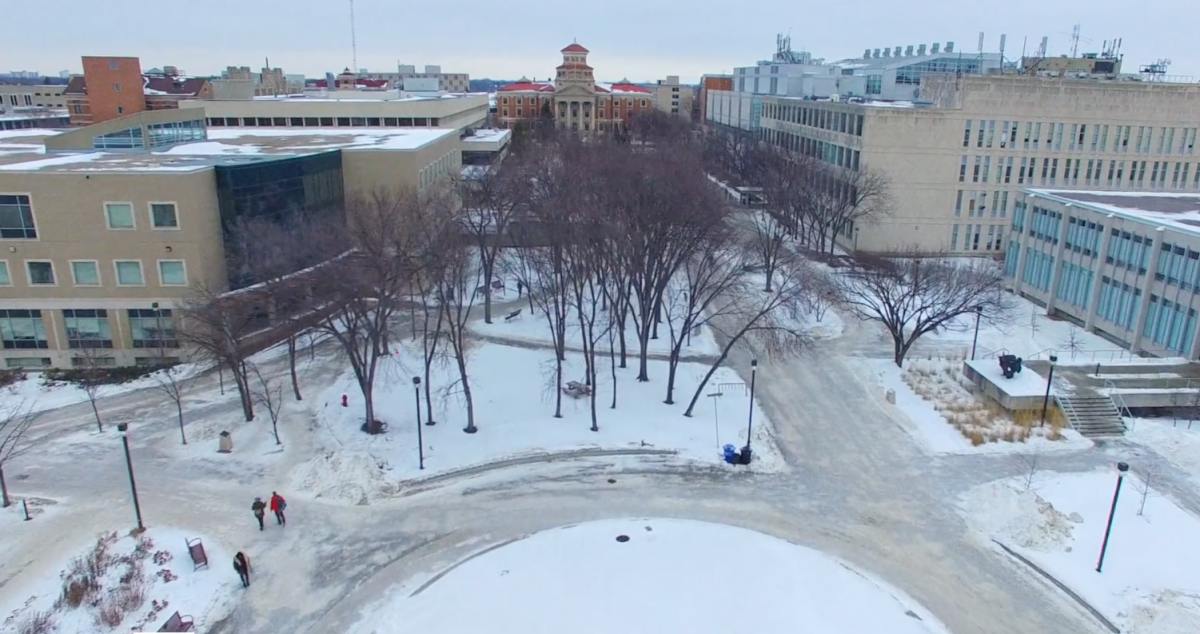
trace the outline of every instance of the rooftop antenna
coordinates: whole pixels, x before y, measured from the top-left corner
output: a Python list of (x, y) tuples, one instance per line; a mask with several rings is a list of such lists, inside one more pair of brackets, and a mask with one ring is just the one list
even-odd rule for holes
[(1073, 28), (1071, 36), (1071, 57), (1073, 58), (1077, 57), (1079, 40), (1080, 40), (1081, 26), (1080, 24), (1075, 24)]
[(352, 54), (352, 67), (355, 73), (358, 73), (356, 34), (354, 4), (354, 0), (349, 0), (351, 34)]
[(980, 32), (978, 42), (978, 53), (982, 54), (984, 49), (984, 42), (985, 36), (984, 32)]
[(1006, 44), (1006, 34), (1002, 34), (1000, 37), (999, 47), (1000, 61), (1000, 72), (1003, 73), (1004, 69), (1004, 56)]

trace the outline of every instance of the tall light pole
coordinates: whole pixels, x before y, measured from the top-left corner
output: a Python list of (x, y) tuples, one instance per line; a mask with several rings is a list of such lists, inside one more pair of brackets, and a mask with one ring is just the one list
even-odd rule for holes
[(982, 311), (983, 307), (980, 305), (973, 307), (976, 314), (976, 321), (972, 346), (971, 351), (971, 360), (974, 360), (976, 356), (976, 348), (980, 325)]
[(1048, 400), (1050, 393), (1052, 382), (1054, 368), (1057, 358), (1055, 355), (1049, 355), (1050, 367), (1047, 379), (1045, 394), (1044, 396), (1040, 427), (1044, 427), (1046, 419), (1048, 404)]
[(1113, 497), (1107, 524), (1096, 569), (1098, 573), (1102, 572), (1102, 569), (1116, 509), (1124, 475), (1129, 469), (1129, 465), (1124, 462), (1118, 462), (1117, 466), (1118, 470), (1118, 478)]
[(155, 313), (156, 335), (157, 344), (159, 355), (159, 364), (164, 365), (165, 352), (164, 349), (164, 342), (162, 334), (161, 313), (158, 302), (153, 302), (151, 306)]
[(752, 377), (750, 389), (750, 401), (748, 413), (747, 436), (747, 442), (742, 453), (742, 463), (748, 465), (751, 460), (751, 440), (754, 404), (754, 398), (757, 364), (757, 359), (753, 359), (751, 363)]
[(117, 429), (121, 436), (130, 483), (137, 522), (137, 529), (140, 531), (144, 529), (134, 472), (132, 464), (128, 440), (128, 423), (119, 423)]
[(420, 388), (421, 378), (413, 375), (412, 380), (414, 388), (416, 411), (416, 426), (418, 437), (419, 469), (424, 470), (423, 438), (420, 405)]

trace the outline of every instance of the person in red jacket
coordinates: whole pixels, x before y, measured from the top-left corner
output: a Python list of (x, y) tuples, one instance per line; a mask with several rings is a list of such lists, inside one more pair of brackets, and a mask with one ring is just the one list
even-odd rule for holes
[(270, 501), (270, 509), (274, 514), (279, 525), (286, 525), (286, 518), (284, 514), (286, 507), (286, 500), (276, 492), (273, 492)]

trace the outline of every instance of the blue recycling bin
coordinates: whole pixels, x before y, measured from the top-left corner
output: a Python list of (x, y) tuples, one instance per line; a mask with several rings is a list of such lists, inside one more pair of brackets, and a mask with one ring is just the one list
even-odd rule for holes
[(724, 461), (730, 464), (737, 464), (739, 457), (737, 450), (734, 445), (730, 444), (723, 445)]

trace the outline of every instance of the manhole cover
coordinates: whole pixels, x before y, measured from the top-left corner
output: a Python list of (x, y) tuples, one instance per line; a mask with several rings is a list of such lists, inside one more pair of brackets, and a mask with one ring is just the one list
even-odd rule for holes
[(612, 478), (607, 479), (608, 484), (612, 484), (616, 483), (616, 480)]
[(616, 537), (616, 541), (622, 543), (628, 542), (630, 538), (626, 535), (620, 535)]

